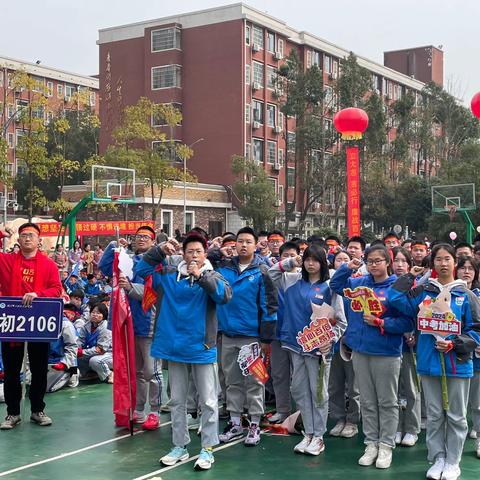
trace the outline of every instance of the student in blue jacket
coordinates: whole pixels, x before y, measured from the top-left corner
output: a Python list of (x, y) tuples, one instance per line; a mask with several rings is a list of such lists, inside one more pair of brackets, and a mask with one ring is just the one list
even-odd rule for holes
[(398, 401), (397, 397), (403, 339), (403, 334), (412, 330), (412, 319), (402, 315), (387, 303), (387, 292), (397, 276), (390, 274), (391, 262), (389, 253), (383, 245), (374, 245), (365, 253), (365, 261), (369, 274), (354, 278), (351, 274), (361, 266), (361, 261), (355, 258), (338, 269), (330, 283), (331, 289), (342, 296), (346, 288), (353, 290), (360, 286), (372, 289), (377, 299), (372, 299), (372, 306), (377, 310), (384, 309), (376, 315), (364, 313), (357, 300), (351, 300), (348, 312), (348, 326), (343, 340), (353, 352), (352, 359), (355, 376), (359, 388), (363, 431), (366, 447), (364, 455), (357, 462), (364, 467), (375, 463), (377, 468), (390, 468), (398, 421)]
[[(443, 292), (449, 292), (451, 296), (450, 310), (462, 324), (461, 334), (438, 339), (432, 334), (419, 334), (417, 348), (417, 369), (421, 377), (427, 412), (427, 436), (428, 460), (434, 463), (427, 473), (427, 478), (434, 480), (456, 480), (461, 474), (459, 465), (468, 429), (466, 417), (470, 380), (473, 376), (473, 368), (472, 353), (480, 343), (480, 338), (476, 330), (480, 319), (479, 311), (480, 305), (474, 294), (469, 291), (464, 281), (455, 279), (456, 258), (454, 248), (447, 244), (437, 244), (431, 251), (431, 267), (439, 277), (435, 279), (430, 278), (425, 284), (413, 288), (415, 276), (422, 271), (422, 267), (413, 267), (410, 274), (400, 277), (393, 285), (389, 293), (389, 301), (406, 315), (417, 316), (419, 305), (427, 298), (435, 299)], [(442, 398), (442, 368), (441, 355), (444, 359), (449, 404), (448, 411), (444, 409)]]
[(216, 307), (227, 302), (231, 299), (231, 289), (228, 283), (219, 273), (214, 271), (211, 264), (207, 259), (207, 246), (205, 238), (197, 234), (189, 234), (183, 242), (183, 261), (176, 266), (169, 265), (166, 260), (166, 254), (173, 253), (169, 248), (169, 242), (153, 247), (144, 255), (137, 267), (137, 274), (144, 278), (152, 274), (152, 284), (158, 295), (156, 323), (151, 352), (152, 357), (168, 361), (171, 392), (171, 408), (173, 447), (171, 451), (160, 459), (161, 463), (169, 466), (190, 458), (186, 446), (190, 441), (187, 425), (187, 396), (190, 370), (198, 393), (201, 412), (201, 439), (202, 449), (194, 468), (205, 470), (211, 468), (214, 461), (212, 449), (218, 442), (218, 403), (217, 350), (216, 346), (217, 330)]
[[(295, 257), (282, 260), (269, 270), (270, 277), (283, 293), (283, 319), (279, 334), (282, 347), (289, 352), (293, 366), (291, 390), (292, 396), (301, 413), (305, 434), (301, 442), (294, 447), (295, 452), (318, 456), (325, 448), (323, 438), (326, 428), (328, 413), (328, 384), (333, 343), (339, 339), (346, 327), (343, 299), (331, 291), (329, 285), (329, 269), (325, 250), (313, 244), (304, 251), (303, 258), (299, 255)], [(297, 342), (297, 334), (310, 324), (312, 313), (312, 303), (317, 305), (328, 304), (335, 310), (331, 319), (335, 336), (330, 344), (306, 353)], [(323, 372), (320, 400), (318, 396), (319, 372)], [(301, 267), (301, 272), (289, 273), (292, 269)], [(320, 362), (324, 362), (324, 368), (320, 369)]]

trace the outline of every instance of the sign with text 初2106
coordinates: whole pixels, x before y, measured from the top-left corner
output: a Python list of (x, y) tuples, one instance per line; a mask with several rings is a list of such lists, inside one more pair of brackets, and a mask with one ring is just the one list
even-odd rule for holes
[(56, 298), (35, 298), (29, 307), (22, 305), (22, 297), (0, 297), (0, 341), (35, 342), (47, 342), (58, 339), (61, 333), (63, 314), (63, 300)]

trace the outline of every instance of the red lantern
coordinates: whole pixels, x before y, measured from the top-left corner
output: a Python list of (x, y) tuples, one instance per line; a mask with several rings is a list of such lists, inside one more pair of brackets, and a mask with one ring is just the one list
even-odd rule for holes
[(361, 139), (363, 132), (368, 128), (368, 115), (364, 110), (352, 107), (344, 109), (336, 113), (333, 120), (336, 130), (342, 134), (342, 139), (349, 140), (354, 140)]
[(471, 108), (472, 112), (476, 117), (480, 119), (480, 92), (479, 92), (473, 96), (471, 103)]

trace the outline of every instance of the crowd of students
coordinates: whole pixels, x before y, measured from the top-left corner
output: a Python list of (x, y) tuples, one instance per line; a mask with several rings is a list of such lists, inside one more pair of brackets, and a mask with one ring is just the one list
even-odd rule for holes
[[(243, 438), (248, 448), (261, 442), (261, 425), (288, 424), (293, 415), (301, 417), (303, 438), (293, 449), (298, 454), (318, 455), (324, 451), (328, 421), (333, 423), (329, 436), (348, 438), (358, 435), (360, 420), (366, 449), (358, 465), (389, 469), (396, 445), (413, 448), (424, 425), (430, 465), (426, 478), (449, 480), (460, 477), (460, 461), (468, 430), (467, 413), (471, 412), (476, 453), (480, 459), (480, 361), (479, 244), (450, 244), (398, 238), (393, 232), (367, 246), (362, 237), (352, 237), (343, 244), (336, 236), (286, 239), (280, 230), (255, 233), (249, 226), (210, 240), (206, 232), (196, 227), (183, 238), (157, 240), (154, 230), (145, 225), (138, 230), (131, 246), (124, 240), (110, 243), (100, 257), (82, 255), (80, 244), (74, 246), (67, 256), (59, 247), (50, 263), (63, 272), (63, 287), (67, 295), (61, 338), (41, 351), (49, 359), (32, 369), (36, 353), (29, 343), (31, 374), (30, 397), (33, 421), (44, 426), (53, 422), (44, 412), (43, 392), (78, 386), (79, 379), (93, 373), (102, 381), (113, 383), (112, 341), (108, 321), (110, 285), (115, 247), (124, 247), (134, 262), (131, 278), (121, 274), (119, 286), (127, 292), (133, 318), (137, 387), (134, 421), (148, 430), (159, 428), (161, 408), (171, 411), (173, 448), (159, 460), (164, 466), (188, 459), (189, 430), (199, 428), (202, 448), (194, 468), (204, 470), (213, 466), (213, 446)], [(38, 296), (60, 296), (62, 285), (50, 275), (50, 286), (40, 286), (40, 280), (21, 278), (13, 291), (5, 282), (17, 266), (35, 259), (34, 273), (48, 269), (28, 241), (38, 244), (38, 229), (31, 223), (20, 227), (19, 252), (0, 255), (0, 284), (3, 294), (23, 295), (26, 303)], [(13, 429), (19, 422), (20, 352), (4, 342), (6, 418), (0, 429)], [(461, 333), (440, 338), (417, 331), (418, 310), (435, 302), (461, 323)], [(331, 342), (306, 352), (298, 341), (299, 333), (309, 326), (316, 308), (325, 308), (331, 328)], [(267, 381), (245, 368), (245, 351), (253, 360), (262, 359), (271, 378)], [(369, 292), (367, 309), (352, 292)], [(274, 400), (276, 412), (265, 414), (266, 397)], [(226, 428), (219, 432), (219, 418), (227, 418)], [(162, 371), (168, 365), (169, 381), (165, 386)], [(144, 303), (154, 293), (157, 302)], [(48, 381), (38, 380), (47, 371)]]

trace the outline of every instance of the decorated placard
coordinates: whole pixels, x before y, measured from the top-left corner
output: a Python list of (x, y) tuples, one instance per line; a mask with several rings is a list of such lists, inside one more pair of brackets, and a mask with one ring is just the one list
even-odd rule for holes
[(375, 316), (379, 316), (385, 312), (385, 307), (372, 289), (364, 286), (360, 286), (353, 289), (348, 288), (344, 289), (344, 296), (350, 300), (352, 310), (356, 312), (362, 312), (366, 314), (370, 314)]
[(426, 297), (419, 307), (419, 312), (417, 318), (417, 329), (423, 334), (432, 334), (438, 337), (446, 337), (450, 335), (461, 335), (461, 321), (456, 318), (450, 307), (451, 295), (449, 291), (443, 291), (435, 298)]
[(239, 352), (237, 361), (244, 376), (252, 375), (263, 383), (266, 383), (269, 377), (267, 370), (261, 356), (261, 351), (259, 343), (255, 342), (250, 344), (242, 346)]
[(303, 352), (307, 353), (331, 343), (336, 336), (331, 323), (332, 319), (334, 319), (334, 311), (332, 307), (327, 304), (323, 304), (320, 306), (312, 303), (312, 309), (311, 322), (300, 331), (297, 334), (296, 338), (297, 342), (302, 348)]

